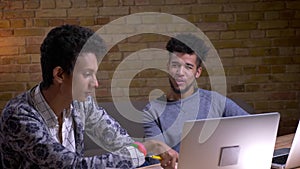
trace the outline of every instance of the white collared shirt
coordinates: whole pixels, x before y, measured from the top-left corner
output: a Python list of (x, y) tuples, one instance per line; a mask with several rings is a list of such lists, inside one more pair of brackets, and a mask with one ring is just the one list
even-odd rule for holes
[[(35, 106), (38, 110), (38, 111), (41, 115), (45, 121), (50, 132), (52, 137), (56, 139), (57, 142), (61, 142), (59, 140), (59, 125), (57, 116), (55, 114), (49, 106), (45, 100), (41, 92), (40, 87), (39, 85), (38, 87), (36, 87), (33, 93), (33, 99)], [(75, 152), (75, 142), (74, 131), (73, 120), (70, 111), (65, 109), (62, 113), (63, 113), (62, 132), (62, 145), (69, 149), (70, 151)]]

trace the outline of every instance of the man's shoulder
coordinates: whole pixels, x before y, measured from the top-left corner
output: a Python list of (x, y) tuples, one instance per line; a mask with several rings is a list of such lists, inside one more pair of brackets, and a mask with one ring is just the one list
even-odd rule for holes
[(226, 97), (224, 96), (218, 92), (216, 91), (208, 90), (199, 88), (198, 91), (198, 92), (200, 95), (201, 96), (207, 96), (211, 97), (213, 94), (213, 96), (222, 97)]
[(19, 105), (27, 102), (28, 100), (27, 92), (24, 92), (20, 94), (13, 98), (8, 101), (6, 107), (9, 106), (7, 107), (14, 105)]
[(2, 115), (7, 113), (10, 114), (16, 112), (21, 109), (29, 111), (32, 110), (32, 107), (29, 100), (28, 95), (29, 93), (27, 92), (23, 92), (25, 93), (22, 93), (8, 101), (2, 112)]

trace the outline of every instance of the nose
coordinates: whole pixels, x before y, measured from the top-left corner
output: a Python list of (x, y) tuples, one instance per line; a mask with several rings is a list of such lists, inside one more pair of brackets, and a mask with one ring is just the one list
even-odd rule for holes
[(176, 73), (179, 75), (183, 75), (184, 71), (184, 70), (183, 66), (178, 66)]
[(99, 84), (98, 79), (97, 81), (97, 77), (94, 77), (92, 81), (92, 85), (94, 88), (98, 88)]

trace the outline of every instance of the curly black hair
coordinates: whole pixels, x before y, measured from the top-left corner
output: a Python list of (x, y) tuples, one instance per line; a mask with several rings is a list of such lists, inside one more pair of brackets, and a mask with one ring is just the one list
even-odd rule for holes
[(192, 34), (179, 34), (176, 36), (171, 38), (168, 42), (166, 46), (166, 49), (171, 53), (175, 52), (182, 53), (191, 54), (195, 54), (198, 56), (197, 59), (197, 68), (202, 66), (201, 65), (202, 61), (205, 61), (205, 58), (208, 51), (208, 47), (205, 44), (203, 40), (199, 38)]
[(99, 57), (103, 55), (106, 51), (106, 47), (102, 38), (94, 33), (94, 31), (88, 28), (83, 27), (75, 25), (63, 25), (52, 29), (47, 35), (42, 44), (40, 48), (41, 56), (40, 60), (41, 64), (43, 81), (42, 80), (41, 87), (44, 88), (48, 88), (53, 82), (53, 77), (52, 72), (55, 67), (59, 66), (68, 74), (72, 74), (77, 58), (80, 53), (92, 53)]

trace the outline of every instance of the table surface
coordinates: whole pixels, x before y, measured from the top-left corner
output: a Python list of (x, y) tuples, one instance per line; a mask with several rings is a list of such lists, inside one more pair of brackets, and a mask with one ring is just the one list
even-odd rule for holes
[[(277, 137), (275, 145), (275, 149), (284, 148), (290, 148), (294, 137), (294, 134), (290, 134), (286, 135)], [(160, 167), (160, 164), (157, 164), (153, 165), (140, 168), (138, 169), (162, 169), (162, 167)], [(300, 169), (300, 168), (296, 168), (299, 169)]]

